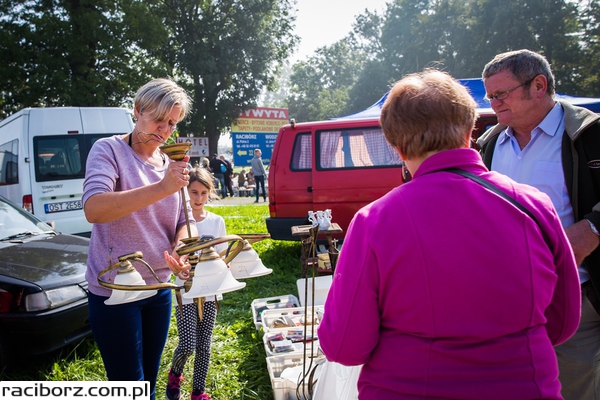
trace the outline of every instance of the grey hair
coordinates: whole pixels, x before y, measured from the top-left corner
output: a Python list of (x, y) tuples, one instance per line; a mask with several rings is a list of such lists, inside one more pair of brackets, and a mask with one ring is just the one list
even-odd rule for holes
[[(507, 70), (519, 81), (524, 83), (530, 81), (538, 75), (542, 75), (546, 77), (548, 85), (548, 92), (552, 97), (555, 93), (555, 79), (550, 66), (546, 58), (542, 55), (526, 49), (507, 52), (496, 55), (493, 60), (486, 64), (482, 73), (482, 77), (483, 81), (495, 74)], [(529, 87), (530, 83), (523, 86)]]
[(181, 106), (181, 111), (178, 122), (184, 119), (190, 110), (192, 103), (191, 99), (184, 89), (179, 86), (171, 79), (157, 78), (147, 83), (139, 89), (136, 95), (134, 103), (135, 108), (141, 113), (149, 113), (154, 118), (159, 121), (165, 121), (175, 105)]

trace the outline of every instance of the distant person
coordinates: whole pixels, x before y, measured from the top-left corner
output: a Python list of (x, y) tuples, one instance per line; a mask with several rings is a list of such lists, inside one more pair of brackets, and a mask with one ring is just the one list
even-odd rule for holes
[(254, 196), (255, 194), (255, 190), (256, 186), (253, 174), (252, 169), (250, 168), (246, 175), (246, 179), (247, 179), (245, 186), (248, 191), (249, 191), (251, 192), (246, 194), (249, 196)]
[[(211, 343), (217, 312), (217, 308), (215, 296), (210, 296), (205, 299), (203, 306), (202, 320), (199, 320), (198, 306), (193, 300), (182, 297), (183, 307), (183, 316), (177, 306), (176, 313), (179, 341), (174, 353), (165, 396), (170, 400), (180, 400), (180, 386), (183, 378), (182, 373), (186, 363), (190, 356), (195, 353), (193, 373), (193, 390), (191, 394), (191, 400), (212, 400), (205, 392), (211, 353)], [(190, 178), (188, 188), (192, 210), (198, 231), (205, 235), (209, 235), (218, 238), (226, 235), (226, 229), (224, 220), (221, 216), (207, 211), (204, 207), (211, 197), (217, 197), (211, 174), (206, 169), (197, 168), (190, 171)], [(182, 286), (189, 277), (187, 273), (184, 277), (176, 277), (176, 284)], [(227, 242), (214, 247), (219, 251), (227, 251)]]
[(262, 152), (260, 149), (254, 149), (254, 156), (251, 162), (251, 166), (253, 174), (253, 177), (256, 183), (255, 192), (256, 198), (255, 203), (259, 203), (259, 190), (262, 186), (262, 194), (265, 203), (266, 201), (266, 197), (265, 182), (266, 172), (261, 158)]
[(238, 178), (237, 180), (238, 174), (234, 173), (232, 176), (231, 181), (231, 185), (233, 189), (234, 195), (239, 197), (240, 196), (238, 184)]
[(224, 174), (224, 179), (226, 188), (229, 193), (231, 197), (234, 197), (234, 193), (232, 181), (233, 173), (233, 168), (231, 162), (227, 160), (223, 154), (220, 155), (220, 159), (226, 166), (226, 170)]
[(210, 166), (210, 161), (207, 157), (203, 157), (201, 160), (202, 165), (201, 167), (205, 169), (210, 173), (213, 178), (215, 189), (218, 188), (219, 182), (216, 177), (215, 177), (211, 167)]
[[(557, 214), (547, 195), (486, 168), (479, 154), (469, 146), (476, 115), (476, 103), (463, 86), (443, 71), (427, 70), (421, 73), (408, 75), (393, 86), (382, 108), (380, 122), (386, 138), (405, 162), (413, 178), (357, 212), (349, 227), (325, 304), (325, 312), (318, 330), (319, 343), (328, 360), (347, 365), (362, 365), (357, 385), (360, 400), (403, 399), (453, 399), (490, 400), (561, 399), (557, 362), (553, 346), (563, 343), (576, 331), (579, 320), (580, 290), (574, 256)], [(531, 216), (491, 189), (500, 191), (527, 209)], [(400, 226), (404, 234), (401, 241), (396, 233)]]
[(247, 174), (246, 176), (247, 180), (247, 185), (245, 185), (249, 188), (255, 188), (255, 184), (254, 175), (252, 169), (250, 169)]
[(560, 216), (578, 263), (581, 287), (581, 322), (577, 333), (565, 343), (556, 347), (563, 397), (567, 400), (600, 399), (600, 303), (598, 293), (600, 289), (600, 177), (600, 116), (588, 110), (554, 98), (555, 80), (548, 61), (540, 54), (527, 50), (518, 50), (498, 55), (484, 67), (483, 76), (487, 99), (498, 118), (499, 124), (486, 132), (478, 141), (486, 165), (492, 170), (506, 175), (519, 182), (532, 185), (550, 197)]
[[(98, 275), (104, 269), (119, 262), (118, 257), (139, 251), (143, 252), (143, 258), (154, 270), (161, 282), (167, 282), (172, 275), (191, 269), (186, 257), (179, 257), (175, 250), (181, 239), (188, 237), (186, 218), (187, 209), (182, 206), (181, 189), (189, 185), (188, 156), (179, 161), (171, 161), (160, 149), (174, 131), (177, 123), (185, 117), (191, 106), (191, 100), (183, 89), (169, 79), (155, 79), (142, 86), (135, 96), (133, 113), (136, 120), (132, 133), (99, 139), (92, 147), (88, 157), (83, 190), (84, 209), (87, 220), (93, 224), (87, 266), (89, 319), (94, 337), (100, 351), (108, 379), (112, 381), (146, 381), (150, 383), (151, 399), (155, 399), (155, 386), (163, 349), (166, 343), (172, 311), (171, 290), (163, 289), (149, 297), (144, 297), (135, 301), (116, 304), (107, 303), (114, 291), (98, 284)], [(137, 268), (148, 285), (157, 282), (147, 268)], [(189, 211), (188, 217), (192, 224), (192, 235), (197, 236), (195, 220)], [(104, 279), (114, 281), (117, 270)]]
[(211, 167), (210, 166), (210, 160), (206, 157), (201, 158), (202, 168), (206, 169), (212, 174), (213, 172)]
[(227, 189), (225, 183), (225, 174), (227, 170), (226, 164), (220, 159), (216, 153), (214, 153), (210, 162), (210, 166), (216, 179), (219, 182), (221, 194), (222, 199), (227, 197)]
[(247, 184), (246, 169), (244, 168), (243, 167), (241, 171), (238, 175), (238, 187), (240, 188), (244, 188)]

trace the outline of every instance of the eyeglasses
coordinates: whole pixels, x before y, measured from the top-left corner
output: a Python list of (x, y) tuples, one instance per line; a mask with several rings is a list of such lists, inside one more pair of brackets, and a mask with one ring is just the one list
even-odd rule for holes
[(508, 90), (496, 93), (492, 95), (488, 95), (484, 96), (484, 101), (488, 103), (489, 103), (494, 99), (501, 101), (507, 99), (511, 92), (523, 86), (531, 83), (535, 78), (533, 78), (516, 86)]

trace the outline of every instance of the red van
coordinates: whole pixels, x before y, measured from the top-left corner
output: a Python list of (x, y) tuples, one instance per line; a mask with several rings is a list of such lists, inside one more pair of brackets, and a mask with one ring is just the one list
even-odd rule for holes
[[(269, 206), (270, 216), (265, 222), (272, 239), (283, 240), (299, 240), (291, 234), (291, 226), (308, 224), (308, 211), (332, 209), (332, 222), (338, 223), (345, 233), (353, 216), (359, 209), (382, 196), (395, 187), (402, 184), (407, 172), (398, 154), (386, 141), (377, 116), (368, 118), (347, 118), (285, 125), (279, 130), (270, 162), (268, 181)], [(486, 128), (496, 123), (496, 116), (492, 112), (479, 117), (474, 134), (483, 133)]]

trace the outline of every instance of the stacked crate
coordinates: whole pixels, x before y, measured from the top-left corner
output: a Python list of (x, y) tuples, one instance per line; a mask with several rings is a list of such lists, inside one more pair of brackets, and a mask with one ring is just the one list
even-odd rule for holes
[[(287, 295), (262, 299), (257, 299), (252, 302), (252, 309), (255, 327), (263, 330), (263, 340), (266, 356), (266, 362), (274, 393), (274, 400), (303, 400), (309, 398), (312, 391), (311, 385), (315, 378), (315, 372), (318, 365), (326, 360), (319, 347), (317, 333), (318, 326), (324, 311), (323, 304), (331, 282), (331, 276), (326, 277), (319, 277), (313, 282), (312, 278), (298, 280), (300, 302), (296, 296)], [(317, 289), (314, 295), (314, 306), (312, 306), (313, 295), (311, 291), (313, 286)]]

